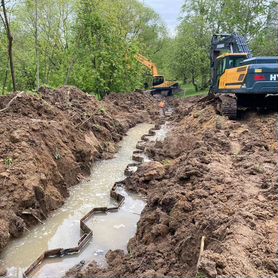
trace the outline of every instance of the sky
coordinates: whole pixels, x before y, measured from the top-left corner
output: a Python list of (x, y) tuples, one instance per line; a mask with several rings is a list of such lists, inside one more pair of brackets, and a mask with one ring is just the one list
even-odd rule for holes
[(185, 1), (186, 0), (140, 0), (143, 2), (147, 5), (151, 7), (160, 15), (162, 19), (165, 23), (166, 24), (169, 31), (172, 36), (175, 34), (175, 30), (178, 24), (178, 16), (179, 18), (181, 8)]

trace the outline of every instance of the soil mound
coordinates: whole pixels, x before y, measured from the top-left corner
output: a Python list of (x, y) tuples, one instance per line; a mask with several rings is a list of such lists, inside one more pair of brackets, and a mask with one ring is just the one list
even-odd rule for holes
[[(163, 143), (151, 143), (148, 148), (148, 152), (157, 162), (142, 166), (138, 172), (127, 178), (126, 184), (129, 189), (146, 194), (147, 204), (141, 216), (135, 237), (128, 243), (128, 255), (119, 250), (111, 251), (107, 254), (108, 267), (102, 270), (93, 262), (83, 269), (76, 271), (72, 270), (69, 276), (78, 277), (277, 277), (277, 158), (277, 114), (269, 114), (261, 115), (250, 113), (243, 120), (234, 122), (216, 114), (213, 106), (207, 99), (177, 103), (176, 122), (172, 131)], [(202, 239), (204, 239), (204, 250), (200, 252)]]
[[(57, 90), (41, 88), (39, 96), (23, 93), (0, 97), (0, 110), (4, 109), (0, 114), (1, 118), (0, 131), (0, 250), (5, 246), (10, 238), (20, 236), (27, 227), (45, 219), (51, 211), (61, 206), (68, 195), (68, 188), (78, 183), (82, 178), (90, 173), (91, 164), (97, 159), (112, 157), (117, 150), (117, 144), (125, 134), (128, 129), (138, 123), (155, 118), (158, 114), (155, 103), (151, 101), (151, 97), (144, 93), (131, 93), (128, 97), (112, 95), (108, 100), (98, 101), (92, 96), (85, 93), (74, 87), (64, 87)], [(130, 106), (130, 103), (135, 103), (128, 111), (122, 108), (126, 105)], [(118, 99), (118, 106), (114, 103), (113, 99)], [(137, 104), (139, 98), (141, 103)]]

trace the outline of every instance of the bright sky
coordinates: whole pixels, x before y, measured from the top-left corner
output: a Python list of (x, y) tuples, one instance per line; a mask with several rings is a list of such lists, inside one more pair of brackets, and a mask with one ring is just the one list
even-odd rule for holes
[(180, 11), (182, 6), (185, 2), (185, 0), (140, 0), (143, 2), (147, 5), (151, 7), (160, 15), (162, 19), (166, 24), (169, 30), (170, 34), (174, 35), (175, 34), (175, 30), (178, 24), (178, 18), (180, 15)]

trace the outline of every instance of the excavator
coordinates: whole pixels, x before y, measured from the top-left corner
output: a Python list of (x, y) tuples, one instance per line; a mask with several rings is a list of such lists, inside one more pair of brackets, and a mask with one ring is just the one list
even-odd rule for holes
[(221, 114), (226, 116), (230, 119), (237, 119), (240, 110), (245, 110), (249, 108), (278, 109), (278, 57), (253, 57), (252, 52), (249, 48), (246, 40), (242, 35), (234, 34), (214, 34), (211, 41), (211, 84), (209, 94), (217, 99), (217, 109)]
[(164, 76), (160, 75), (159, 76), (158, 69), (156, 65), (156, 64), (152, 62), (142, 55), (139, 53), (136, 57), (137, 61), (139, 62), (151, 70), (152, 74), (152, 84), (151, 93), (152, 95), (159, 94), (165, 96), (171, 96), (175, 93), (181, 91), (178, 82), (174, 81), (165, 81), (165, 80)]

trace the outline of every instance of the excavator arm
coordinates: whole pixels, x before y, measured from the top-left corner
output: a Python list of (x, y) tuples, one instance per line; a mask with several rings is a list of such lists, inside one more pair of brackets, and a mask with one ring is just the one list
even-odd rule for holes
[(137, 61), (144, 65), (152, 71), (152, 74), (155, 78), (155, 76), (159, 76), (158, 69), (155, 63), (152, 62), (142, 55), (140, 54), (136, 55), (136, 57)]
[(211, 51), (210, 55), (212, 68), (217, 58), (220, 54), (224, 52), (231, 53), (245, 53), (248, 58), (252, 57), (252, 53), (248, 46), (246, 39), (242, 36), (238, 34), (235, 33), (231, 34), (214, 34), (211, 41)]

